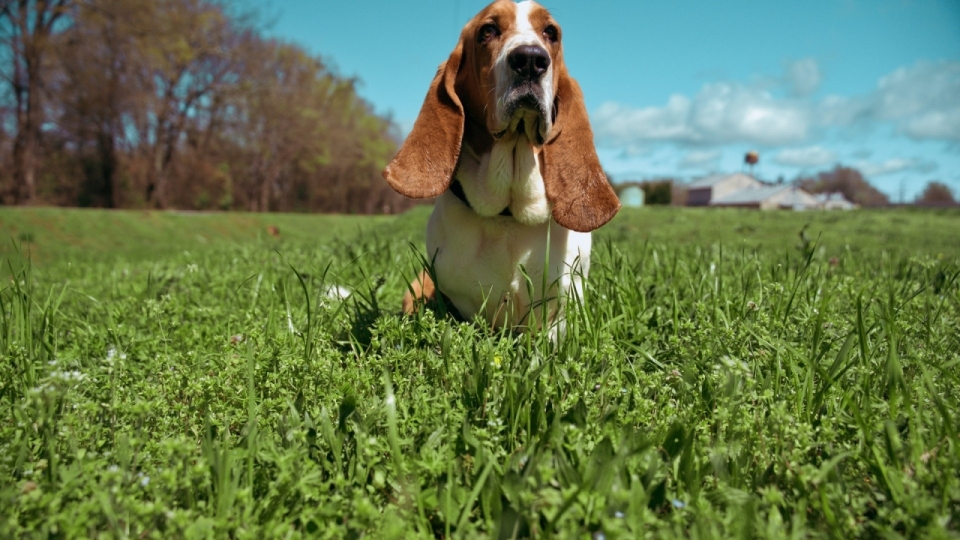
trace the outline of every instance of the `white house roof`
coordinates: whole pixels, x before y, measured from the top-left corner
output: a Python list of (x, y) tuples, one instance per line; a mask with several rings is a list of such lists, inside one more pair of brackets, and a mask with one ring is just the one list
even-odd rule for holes
[(725, 179), (730, 175), (712, 175), (694, 181), (689, 184), (689, 189), (693, 189), (711, 187), (720, 181)]
[(727, 204), (747, 204), (758, 203), (771, 197), (787, 189), (793, 189), (788, 185), (775, 185), (739, 190), (717, 199), (711, 200), (710, 205)]
[(745, 177), (755, 181), (751, 176), (740, 173), (735, 173), (731, 174), (720, 174), (703, 177), (692, 182), (688, 185), (688, 189), (695, 189), (712, 187), (721, 182), (737, 177)]
[(795, 208), (809, 208), (818, 206), (818, 201), (808, 193), (801, 189), (791, 187), (790, 192), (786, 198), (778, 202), (781, 205), (793, 206)]
[(814, 195), (820, 202), (824, 203), (829, 202), (833, 202), (848, 203), (847, 199), (844, 197), (843, 193), (839, 192), (834, 192), (830, 193), (822, 193)]

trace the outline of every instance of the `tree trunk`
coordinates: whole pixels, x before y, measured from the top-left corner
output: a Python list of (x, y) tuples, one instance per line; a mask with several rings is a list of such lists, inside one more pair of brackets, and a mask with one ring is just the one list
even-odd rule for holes
[(147, 170), (147, 183), (145, 197), (147, 205), (155, 208), (159, 207), (158, 200), (161, 195), (163, 180), (162, 182), (161, 160), (162, 152), (159, 141), (152, 146), (150, 154), (150, 164)]
[(165, 208), (167, 199), (167, 180), (163, 165), (163, 147), (159, 141), (153, 151), (153, 159), (150, 168), (150, 182), (147, 188), (147, 201), (155, 208)]
[(14, 192), (14, 201), (19, 204), (31, 204), (35, 196), (35, 140), (31, 135), (31, 130), (26, 128), (26, 123), (21, 123), (14, 144), (13, 150), (15, 191)]
[(100, 196), (104, 205), (109, 208), (115, 208), (119, 206), (119, 202), (117, 199), (117, 191), (115, 183), (115, 177), (117, 166), (117, 159), (113, 134), (107, 130), (102, 129), (97, 137), (97, 142), (100, 165), (101, 183)]
[[(13, 2), (4, 2), (2, 14), (7, 24), (17, 27), (10, 41), (13, 64), (13, 88), (17, 102), (17, 134), (13, 152), (16, 199), (19, 204), (31, 204), (36, 198), (36, 169), (41, 127), (43, 121), (41, 103), (42, 84), (41, 62), (48, 39), (56, 22), (62, 15), (67, 0), (46, 1), (32, 4), (25, 0), (20, 0), (15, 6)], [(24, 71), (26, 76), (26, 87), (23, 78)]]
[(34, 53), (25, 57), (28, 84), (25, 90), (26, 98), (24, 104), (22, 98), (18, 100), (17, 133), (13, 149), (14, 169), (14, 179), (16, 187), (16, 202), (20, 204), (32, 204), (36, 197), (36, 157), (39, 138), (41, 109), (40, 104), (40, 87), (39, 60)]
[(156, 130), (156, 142), (152, 150), (151, 165), (148, 171), (147, 202), (156, 209), (164, 209), (168, 207), (168, 169), (173, 157), (174, 147), (176, 143), (176, 133), (172, 126), (168, 126), (164, 130), (161, 123)]
[(165, 149), (173, 127), (169, 121), (173, 91), (176, 81), (170, 82), (164, 96), (161, 109), (156, 120), (156, 127), (154, 135), (154, 143), (151, 149), (150, 164), (147, 174), (147, 181), (146, 202), (152, 207), (162, 209), (166, 207), (167, 200), (166, 195), (166, 158), (172, 155), (172, 149)]
[(259, 197), (259, 212), (269, 212), (270, 208), (270, 190), (273, 183), (274, 174), (269, 173), (264, 175), (263, 183), (261, 183)]

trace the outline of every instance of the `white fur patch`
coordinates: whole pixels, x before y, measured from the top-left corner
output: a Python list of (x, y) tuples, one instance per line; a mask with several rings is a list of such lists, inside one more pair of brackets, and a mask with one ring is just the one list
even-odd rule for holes
[(331, 285), (326, 291), (325, 295), (328, 299), (333, 300), (344, 300), (350, 297), (352, 291), (344, 286), (336, 285)]
[(514, 168), (513, 181), (511, 185), (511, 198), (510, 209), (513, 216), (520, 224), (531, 225), (537, 225), (546, 222), (550, 217), (551, 211), (546, 197), (544, 183), (540, 170), (538, 155), (528, 140), (526, 133), (518, 136), (514, 158)]
[(460, 159), (457, 177), (474, 212), (484, 217), (498, 216), (507, 207), (516, 221), (524, 225), (540, 225), (550, 220), (551, 208), (546, 197), (544, 183), (540, 169), (539, 156), (536, 149), (529, 141), (527, 133), (511, 134), (496, 142), (489, 153), (479, 156), (465, 144)]
[[(510, 53), (518, 47), (526, 45), (535, 45), (546, 49), (546, 45), (543, 41), (540, 34), (533, 26), (530, 20), (530, 14), (537, 4), (530, 0), (526, 0), (516, 4), (516, 12), (514, 30), (502, 47), (501, 51), (496, 60), (494, 69), (496, 84), (498, 129), (506, 129), (512, 119), (508, 116), (507, 103), (507, 98), (513, 82), (513, 76), (507, 59)], [(553, 87), (553, 67), (552, 62), (540, 81), (544, 94), (544, 103), (552, 104), (554, 99), (555, 91)], [(549, 126), (540, 126), (541, 135), (545, 140)], [(544, 123), (549, 123), (551, 119), (547, 118)]]
[(530, 15), (536, 3), (529, 0), (520, 1), (516, 6), (516, 17), (515, 21), (517, 32), (517, 36), (527, 36), (527, 39), (533, 38), (531, 43), (543, 44), (533, 27), (530, 19)]
[(510, 204), (510, 184), (512, 180), (513, 164), (513, 147), (497, 142), (489, 153), (478, 157), (467, 144), (463, 145), (457, 172), (457, 177), (472, 208), (480, 216), (491, 217), (499, 214)]
[[(592, 233), (581, 233), (565, 229), (552, 220), (535, 226), (524, 225), (508, 217), (485, 218), (468, 208), (450, 192), (445, 192), (437, 201), (427, 227), (427, 257), (433, 260), (438, 289), (448, 297), (461, 315), (469, 319), (479, 314), (492, 325), (531, 328), (541, 328), (545, 309), (547, 323), (553, 336), (562, 329), (564, 302), (574, 294), (582, 296), (582, 281), (588, 275)], [(534, 290), (529, 290), (521, 266), (525, 271)], [(547, 261), (547, 276), (542, 275)], [(546, 279), (547, 291), (542, 287)]]

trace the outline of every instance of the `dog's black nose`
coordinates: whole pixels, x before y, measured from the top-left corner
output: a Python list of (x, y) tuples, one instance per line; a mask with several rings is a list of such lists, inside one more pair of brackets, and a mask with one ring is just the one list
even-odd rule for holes
[(539, 79), (546, 71), (550, 67), (551, 60), (548, 52), (540, 46), (532, 45), (519, 46), (508, 54), (507, 60), (510, 68), (522, 78), (532, 80)]

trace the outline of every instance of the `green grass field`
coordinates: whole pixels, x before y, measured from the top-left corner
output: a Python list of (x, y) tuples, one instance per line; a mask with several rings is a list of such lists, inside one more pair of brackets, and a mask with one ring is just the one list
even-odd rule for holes
[[(0, 209), (5, 270), (0, 308), (0, 537), (234, 538), (319, 537), (806, 538), (959, 538), (960, 529), (960, 212), (871, 211), (802, 214), (653, 208), (625, 211), (597, 234), (584, 304), (568, 308), (568, 333), (556, 344), (538, 335), (511, 335), (426, 314), (410, 319), (397, 314), (405, 284), (414, 274), (429, 208), (394, 217), (139, 213), (43, 209)], [(332, 283), (356, 290), (344, 303), (326, 296)]]

